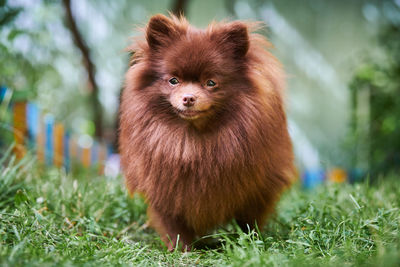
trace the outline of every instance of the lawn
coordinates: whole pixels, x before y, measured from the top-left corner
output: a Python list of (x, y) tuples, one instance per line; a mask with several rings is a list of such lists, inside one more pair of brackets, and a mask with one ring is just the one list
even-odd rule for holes
[(28, 157), (17, 164), (12, 158), (3, 156), (0, 163), (0, 266), (93, 266), (144, 265), (257, 266), (386, 266), (400, 266), (400, 185), (397, 177), (387, 177), (371, 184), (367, 182), (352, 185), (346, 184), (328, 184), (307, 192), (295, 184), (282, 198), (277, 209), (277, 214), (261, 232), (247, 234), (241, 233), (233, 223), (214, 233), (214, 238), (223, 240), (219, 248), (199, 250), (187, 253), (167, 252), (153, 230), (146, 227), (146, 206), (140, 197), (129, 198), (123, 185), (122, 178), (110, 178), (98, 175), (92, 171), (80, 171), (69, 174), (53, 168), (45, 169)]

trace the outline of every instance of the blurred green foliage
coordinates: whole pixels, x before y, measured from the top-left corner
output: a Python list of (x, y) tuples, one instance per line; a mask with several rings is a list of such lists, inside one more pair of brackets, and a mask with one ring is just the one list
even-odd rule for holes
[[(27, 37), (33, 42), (37, 41), (41, 35), (34, 31), (28, 31), (20, 27), (18, 23), (14, 23), (19, 14), (23, 11), (23, 7), (11, 7), (7, 0), (0, 0), (0, 28), (2, 28), (4, 34), (0, 43), (0, 69), (1, 75), (0, 84), (26, 91), (25, 95), (31, 99), (35, 97), (37, 85), (44, 73), (48, 73), (57, 79), (58, 74), (55, 70), (51, 62), (40, 62), (29, 56), (30, 55), (8, 44), (16, 42), (17, 37), (25, 41)], [(28, 47), (23, 50), (29, 50), (33, 47)]]
[[(16, 65), (10, 63), (18, 61), (26, 61), (17, 53), (15, 54), (9, 53), (8, 48), (0, 42), (0, 59), (1, 83), (6, 83), (10, 81), (14, 75)], [(5, 146), (5, 144), (9, 143), (11, 139), (10, 129), (7, 128), (9, 122), (11, 118), (10, 114), (7, 112), (9, 99), (8, 95), (4, 95), (4, 101), (0, 101), (0, 147)], [(14, 20), (21, 10), (20, 8), (12, 8), (8, 6), (6, 0), (0, 0), (0, 29)], [(8, 34), (8, 39), (12, 39), (21, 32), (15, 29)], [(28, 63), (27, 66), (31, 67)]]
[(5, 0), (0, 0), (0, 25), (4, 25), (14, 20), (15, 18), (21, 10), (20, 8), (14, 8), (7, 6), (7, 1)]
[[(23, 101), (36, 99), (38, 95), (38, 89), (44, 84), (53, 89), (59, 87), (61, 83), (60, 76), (54, 66), (53, 61), (47, 60), (46, 56), (55, 52), (46, 47), (38, 45), (46, 42), (46, 38), (42, 28), (33, 28), (25, 27), (18, 19), (25, 10), (25, 7), (14, 7), (12, 1), (0, 0), (0, 86), (4, 86), (11, 89), (11, 101)], [(12, 122), (13, 116), (11, 103), (7, 101), (0, 102), (0, 147), (3, 149), (13, 142), (13, 126)], [(35, 54), (40, 56), (34, 56)]]
[[(353, 109), (352, 130), (354, 146), (358, 146), (357, 152), (355, 156), (354, 163), (361, 160), (367, 161), (370, 173), (374, 176), (381, 173), (386, 173), (400, 170), (400, 25), (399, 21), (393, 20), (388, 20), (386, 26), (381, 30), (380, 37), (380, 44), (384, 48), (385, 54), (384, 59), (378, 62), (377, 60), (368, 62), (360, 67), (351, 82), (350, 87), (352, 95)], [(357, 112), (362, 104), (360, 97), (361, 93), (368, 99), (364, 113)], [(394, 10), (400, 14), (400, 8), (393, 5)], [(366, 117), (366, 125), (362, 125), (362, 116)]]

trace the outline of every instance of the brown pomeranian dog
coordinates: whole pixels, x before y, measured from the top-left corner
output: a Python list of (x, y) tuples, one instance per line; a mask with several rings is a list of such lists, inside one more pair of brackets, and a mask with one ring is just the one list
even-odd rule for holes
[(137, 41), (132, 47), (133, 63), (126, 75), (125, 87), (121, 98), (120, 117), (120, 150), (123, 170), (129, 192), (141, 192), (147, 200), (150, 225), (154, 227), (170, 250), (180, 245), (185, 249), (190, 249), (194, 238), (206, 234), (213, 229), (234, 219), (243, 230), (257, 226), (262, 227), (267, 217), (271, 213), (283, 189), (289, 185), (294, 173), (292, 145), (289, 137), (282, 98), (284, 86), (283, 72), (279, 63), (267, 50), (270, 46), (265, 38), (252, 32), (254, 26), (239, 21), (224, 23), (213, 23), (203, 30), (192, 27), (184, 18), (154, 15), (145, 29), (145, 39)]

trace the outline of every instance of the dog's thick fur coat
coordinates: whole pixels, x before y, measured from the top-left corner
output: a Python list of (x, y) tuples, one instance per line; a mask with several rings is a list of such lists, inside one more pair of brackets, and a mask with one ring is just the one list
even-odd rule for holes
[[(137, 40), (132, 47), (133, 63), (126, 75), (125, 88), (122, 94), (120, 112), (120, 150), (123, 169), (129, 191), (142, 193), (148, 201), (150, 221), (168, 247), (172, 250), (176, 245), (178, 234), (184, 248), (189, 249), (194, 237), (206, 234), (216, 227), (235, 219), (241, 227), (263, 226), (266, 218), (271, 213), (283, 189), (289, 185), (294, 174), (292, 145), (289, 137), (283, 103), (284, 77), (280, 64), (267, 50), (270, 46), (265, 38), (252, 32), (252, 26), (242, 22), (214, 23), (204, 30), (197, 29), (189, 25), (185, 19), (156, 15), (151, 18), (145, 30), (146, 40)], [(188, 91), (197, 97), (194, 107), (186, 108), (179, 105), (180, 97)], [(217, 81), (216, 87), (209, 88), (202, 82), (212, 78)], [(199, 117), (184, 117), (181, 112), (199, 112)], [(178, 77), (180, 84), (171, 86), (170, 77)]]

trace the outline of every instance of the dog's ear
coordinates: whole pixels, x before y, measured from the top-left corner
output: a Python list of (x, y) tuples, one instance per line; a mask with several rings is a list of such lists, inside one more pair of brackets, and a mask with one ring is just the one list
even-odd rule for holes
[(245, 56), (249, 48), (249, 40), (248, 27), (243, 22), (235, 21), (237, 22), (232, 22), (223, 27), (218, 35), (219, 35), (219, 41), (224, 49), (228, 49), (229, 51), (233, 51), (234, 55), (239, 58)]
[(151, 16), (150, 20), (146, 29), (146, 39), (149, 46), (152, 50), (157, 50), (161, 47), (167, 47), (173, 40), (179, 36), (182, 32), (181, 28), (171, 19), (161, 14), (157, 14), (159, 15)]

